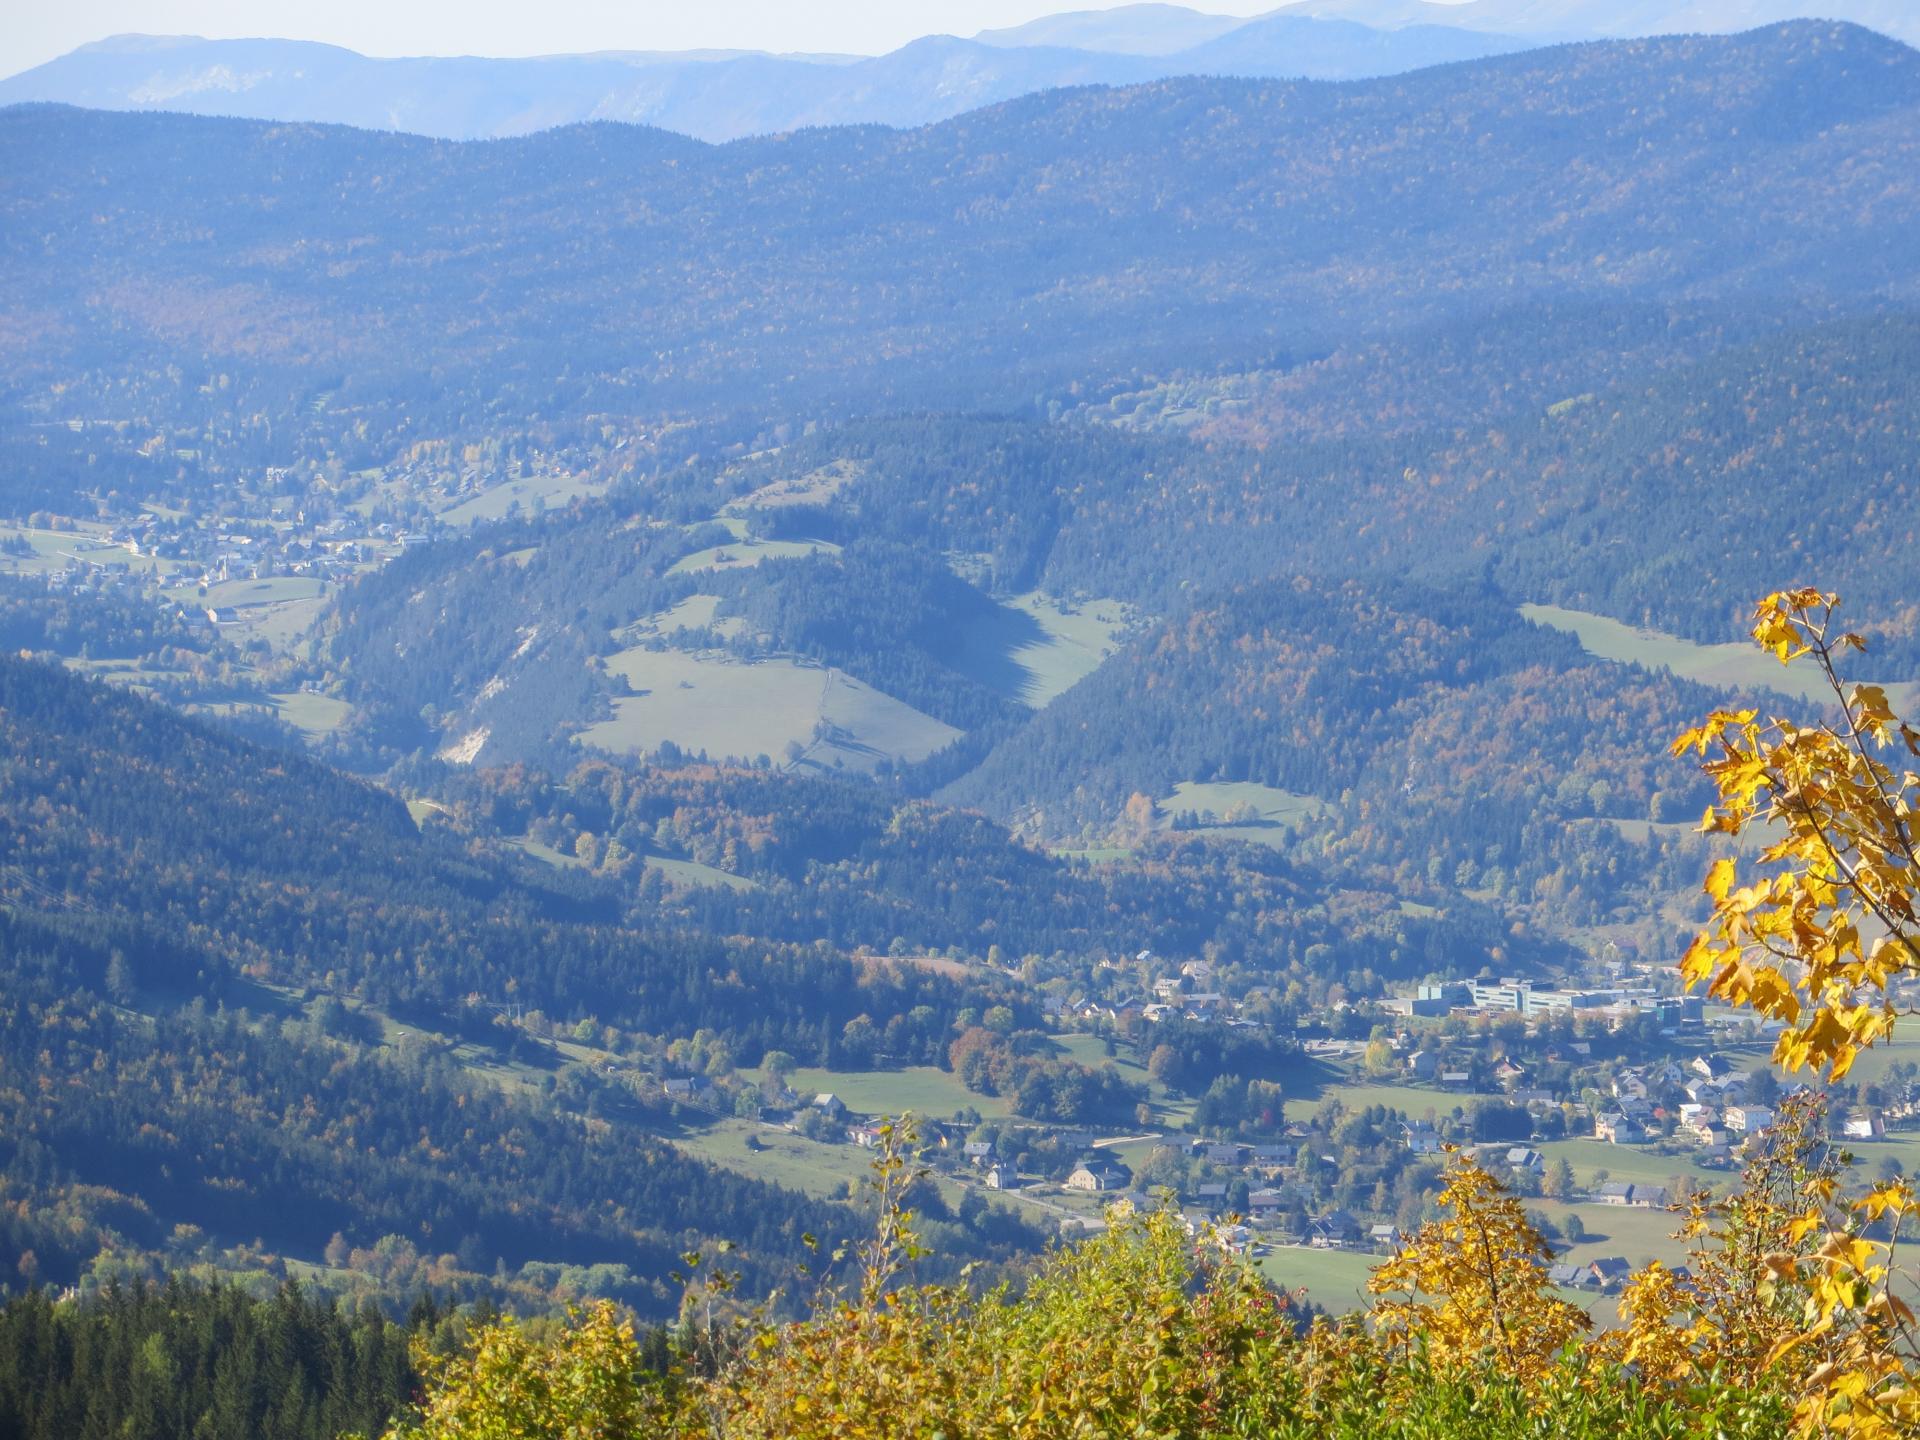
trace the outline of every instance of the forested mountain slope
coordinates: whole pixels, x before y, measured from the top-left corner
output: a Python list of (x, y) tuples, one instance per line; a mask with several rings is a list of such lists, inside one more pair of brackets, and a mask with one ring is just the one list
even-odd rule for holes
[[(242, 1269), (318, 1260), (336, 1233), (362, 1284), (441, 1284), (539, 1304), (561, 1283), (601, 1290), (658, 1314), (674, 1304), (667, 1272), (687, 1244), (722, 1235), (744, 1245), (753, 1289), (791, 1280), (803, 1233), (841, 1234), (850, 1214), (687, 1159), (657, 1137), (675, 1128), (654, 1086), (635, 1088), (597, 1047), (570, 1055), (497, 1017), (541, 1009), (628, 1057), (697, 1036), (750, 1062), (779, 1046), (813, 1063), (871, 1064), (876, 1057), (839, 1048), (856, 1017), (897, 1065), (943, 1056), (960, 1007), (1004, 1004), (1030, 1022), (1035, 1006), (998, 981), (852, 960), (819, 944), (793, 897), (702, 916), (604, 878), (508, 864), (479, 834), (417, 828), (398, 801), (298, 756), (260, 750), (131, 695), (39, 664), (0, 659), (0, 998), (0, 1244), (34, 1255), (48, 1281), (142, 1273), (155, 1257)], [(964, 1248), (998, 1255), (1036, 1242), (1021, 1224), (987, 1217)], [(995, 846), (1058, 873), (1061, 867), (971, 830), (957, 847), (985, 873)], [(709, 804), (687, 812), (688, 839), (725, 827), (728, 808)], [(878, 895), (927, 882), (925, 867), (897, 864)], [(612, 825), (583, 798), (565, 797), (567, 822)], [(747, 928), (807, 937), (809, 944), (728, 941)], [(911, 899), (881, 917), (889, 935), (914, 912)], [(790, 810), (830, 826), (825, 805)], [(1033, 888), (1012, 868), (995, 888)]]
[(598, 125), (470, 146), (319, 128), (20, 106), (0, 116), (7, 389), (24, 420), (139, 416), (178, 431), (198, 464), (275, 461), (297, 430), (264, 419), (324, 399), (333, 429), (372, 449), (480, 423), (487, 414), (616, 416), (1016, 405), (1176, 366), (1240, 370), (1321, 349), (1333, 338), (1457, 316), (1534, 296), (1620, 300), (1765, 294), (1773, 309), (1819, 308), (1912, 290), (1907, 241), (1919, 202), (1920, 54), (1863, 30), (1806, 22), (1729, 38), (1681, 38), (1566, 47), (1346, 86), (1206, 79), (1038, 95), (916, 131), (824, 130), (715, 148), (655, 131)]
[(1495, 593), (1442, 592), (1394, 584), (1297, 578), (1262, 582), (1183, 607), (1034, 720), (944, 793), (944, 798), (1015, 816), (1031, 806), (1039, 824), (1058, 828), (1117, 814), (1132, 790), (1168, 795), (1178, 782), (1247, 781), (1349, 804), (1411, 851), (1459, 859), (1499, 852), (1509, 865), (1547, 846), (1521, 841), (1525, 828), (1552, 829), (1580, 817), (1644, 819), (1652, 810), (1683, 817), (1705, 796), (1656, 740), (1713, 702), (1706, 690), (1661, 676), (1634, 678), (1586, 657), (1568, 636), (1525, 622)]

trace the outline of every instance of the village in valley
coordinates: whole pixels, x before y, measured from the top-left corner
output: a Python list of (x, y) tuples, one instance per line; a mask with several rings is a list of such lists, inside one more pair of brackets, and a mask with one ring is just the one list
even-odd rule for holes
[[(1132, 1127), (1063, 1125), (1023, 1120), (937, 1071), (833, 1075), (817, 1071), (671, 1075), (652, 1082), (698, 1129), (714, 1111), (730, 1118), (691, 1143), (698, 1153), (729, 1165), (731, 1145), (842, 1176), (825, 1193), (849, 1193), (890, 1119), (911, 1110), (931, 1173), (954, 1204), (1012, 1204), (1070, 1234), (1101, 1227), (1108, 1206), (1175, 1207), (1194, 1236), (1250, 1256), (1281, 1283), (1310, 1286), (1313, 1301), (1336, 1310), (1358, 1302), (1367, 1269), (1398, 1247), (1422, 1219), (1423, 1184), (1451, 1149), (1471, 1153), (1521, 1197), (1556, 1251), (1553, 1281), (1568, 1293), (1611, 1297), (1651, 1257), (1684, 1270), (1685, 1247), (1676, 1237), (1690, 1194), (1730, 1184), (1788, 1096), (1806, 1087), (1770, 1065), (1770, 1037), (1752, 1022), (1677, 992), (1668, 975), (1611, 942), (1595, 965), (1605, 981), (1577, 987), (1508, 976), (1415, 985), (1408, 993), (1325, 1017), (1342, 1036), (1305, 1039), (1311, 1081), (1297, 1088), (1234, 1077), (1195, 1096), (1154, 1075), (1158, 1026), (1259, 1029), (1258, 996), (1229, 996), (1210, 961), (1165, 962), (1145, 951), (1115, 971), (1152, 974), (1140, 991), (1108, 1000), (1048, 997), (1056, 1046), (1094, 1061), (1111, 1057), (1146, 1093)], [(1920, 1162), (1920, 1049), (1882, 1051), (1860, 1076), (1825, 1093), (1829, 1135), (1861, 1168), (1885, 1178)], [(1268, 1091), (1271, 1103), (1257, 1110), (1220, 1091)]]

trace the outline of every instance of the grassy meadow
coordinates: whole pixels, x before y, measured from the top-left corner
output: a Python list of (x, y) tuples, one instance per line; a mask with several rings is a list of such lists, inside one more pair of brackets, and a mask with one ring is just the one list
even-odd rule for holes
[(918, 760), (956, 739), (960, 732), (836, 670), (777, 659), (750, 662), (728, 657), (634, 648), (611, 656), (608, 669), (625, 677), (638, 694), (614, 701), (615, 716), (584, 729), (578, 738), (582, 744), (618, 753), (649, 753), (668, 740), (686, 750), (720, 756), (783, 758), (789, 744), (803, 748), (805, 760), (822, 767), (867, 772), (889, 757)]
[[(1677, 676), (1734, 693), (1764, 689), (1822, 704), (1832, 695), (1819, 671), (1807, 660), (1783, 666), (1746, 640), (1704, 645), (1595, 614), (1549, 605), (1527, 604), (1519, 608), (1527, 619), (1571, 633), (1593, 655), (1650, 669), (1667, 669)], [(1908, 684), (1886, 687), (1896, 709), (1910, 709), (1920, 694), (1920, 685)]]
[[(1224, 838), (1242, 839), (1267, 844), (1279, 844), (1294, 827), (1321, 814), (1325, 803), (1315, 798), (1252, 782), (1187, 782), (1176, 783), (1173, 793), (1157, 801), (1157, 823), (1160, 829), (1171, 829), (1176, 815), (1182, 812), (1211, 813), (1217, 818), (1197, 833)], [(1251, 808), (1257, 818), (1244, 824), (1220, 824), (1229, 813), (1243, 807)]]

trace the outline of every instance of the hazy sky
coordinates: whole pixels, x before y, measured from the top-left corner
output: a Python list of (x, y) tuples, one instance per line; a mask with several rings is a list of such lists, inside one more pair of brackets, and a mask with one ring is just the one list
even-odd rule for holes
[[(1106, 0), (5, 0), (6, 18), (0, 20), (0, 75), (16, 73), (86, 43), (115, 33), (192, 34), (223, 38), (269, 36), (327, 41), (373, 55), (468, 54), (503, 56), (615, 49), (674, 49), (710, 47), (883, 53), (923, 34), (967, 34), (1064, 10), (1110, 8)], [(1282, 0), (1190, 0), (1191, 8), (1249, 16), (1275, 7)]]

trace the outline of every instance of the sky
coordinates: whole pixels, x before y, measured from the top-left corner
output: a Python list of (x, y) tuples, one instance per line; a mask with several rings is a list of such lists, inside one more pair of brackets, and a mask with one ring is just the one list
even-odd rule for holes
[[(1109, 8), (1105, 0), (52, 0), (6, 0), (0, 24), (0, 75), (12, 75), (92, 41), (118, 33), (193, 34), (216, 38), (271, 37), (323, 41), (377, 56), (461, 54), (511, 56), (623, 49), (735, 48), (881, 54), (925, 34), (969, 34), (1065, 10)], [(1252, 15), (1274, 8), (1282, 0), (1191, 0), (1191, 7), (1214, 13)]]

